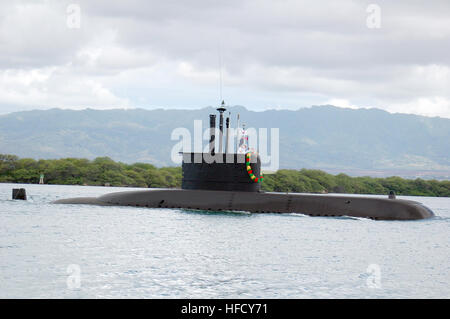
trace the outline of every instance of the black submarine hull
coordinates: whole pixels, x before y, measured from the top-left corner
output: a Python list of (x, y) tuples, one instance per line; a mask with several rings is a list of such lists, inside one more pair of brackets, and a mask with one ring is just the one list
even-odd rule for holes
[(132, 191), (111, 193), (98, 197), (86, 197), (56, 200), (55, 204), (83, 204), (107, 206), (130, 206), (154, 208), (175, 208), (216, 211), (245, 211), (253, 213), (299, 213), (312, 216), (346, 216), (368, 218), (379, 220), (415, 220), (429, 218), (435, 215), (430, 209), (418, 202), (406, 200), (369, 197), (284, 193), (244, 192), (231, 191), (171, 189), (158, 190)]

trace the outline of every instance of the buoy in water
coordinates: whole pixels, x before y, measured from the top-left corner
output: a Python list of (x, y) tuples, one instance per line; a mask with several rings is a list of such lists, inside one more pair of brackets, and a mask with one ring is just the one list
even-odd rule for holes
[(13, 189), (12, 192), (12, 199), (15, 200), (27, 200), (26, 191), (24, 188), (21, 188), (17, 189)]

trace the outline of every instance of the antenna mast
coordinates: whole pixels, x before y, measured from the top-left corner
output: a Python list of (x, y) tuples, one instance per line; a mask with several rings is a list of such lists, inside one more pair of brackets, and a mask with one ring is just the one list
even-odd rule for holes
[(229, 151), (229, 136), (230, 124), (230, 120), (231, 112), (229, 112), (228, 117), (226, 119), (226, 135), (225, 150), (226, 155)]
[(223, 151), (223, 114), (225, 111), (226, 110), (224, 101), (222, 101), (221, 107), (217, 108), (217, 112), (218, 110), (220, 114), (219, 123), (219, 131), (220, 129), (219, 135), (220, 133), (219, 140), (219, 153), (222, 153)]
[(223, 80), (222, 65), (222, 61), (221, 46), (219, 41), (218, 47), (219, 63), (219, 88), (220, 100), (223, 100), (223, 96), (222, 92), (223, 88)]

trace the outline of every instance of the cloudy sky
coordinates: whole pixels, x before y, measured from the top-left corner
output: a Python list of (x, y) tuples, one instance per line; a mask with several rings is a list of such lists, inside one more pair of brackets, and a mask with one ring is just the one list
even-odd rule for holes
[(279, 108), (296, 109), (313, 105), (330, 104), (346, 107), (376, 107), (390, 111), (450, 118), (450, 1), (379, 1), (225, 0), (113, 1), (109, 0), (83, 1), (0, 1), (0, 113), (24, 110), (52, 108), (157, 108), (196, 108), (218, 104), (220, 100), (220, 68), (223, 75), (223, 96), (229, 105), (243, 105), (254, 110)]

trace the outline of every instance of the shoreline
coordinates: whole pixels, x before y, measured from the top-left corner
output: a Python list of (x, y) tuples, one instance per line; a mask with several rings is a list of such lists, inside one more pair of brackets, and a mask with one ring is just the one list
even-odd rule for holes
[[(71, 185), (107, 187), (132, 187), (144, 189), (153, 188), (165, 188), (172, 189), (181, 188), (182, 176), (181, 166), (159, 168), (149, 163), (140, 163), (128, 164), (115, 161), (107, 157), (99, 157), (93, 160), (78, 158), (70, 158), (43, 160), (37, 160), (29, 158), (20, 158), (14, 155), (0, 154), (0, 183), (39, 184), (42, 177), (43, 184), (56, 185)], [(261, 185), (262, 190), (268, 192), (322, 194), (351, 194), (388, 195), (392, 190), (399, 196), (413, 196), (450, 197), (450, 180), (425, 180), (420, 178), (412, 179), (407, 179), (396, 176), (384, 177), (375, 177), (363, 176), (353, 177), (343, 173), (334, 175), (318, 169), (281, 169), (271, 174), (266, 174)]]
[[(58, 186), (72, 186), (87, 187), (110, 188), (118, 188), (138, 189), (143, 191), (148, 190), (180, 190), (180, 187), (167, 188), (161, 187), (162, 188), (152, 187), (148, 187), (126, 186), (118, 186), (90, 185), (68, 184), (50, 184), (28, 183), (6, 182), (0, 182), (0, 184), (23, 185), (27, 185)], [(388, 194), (376, 193), (335, 193), (331, 192), (327, 193), (313, 192), (276, 192), (260, 191), (263, 193), (285, 193), (294, 194), (317, 195), (323, 195), (344, 196), (348, 195), (367, 196), (388, 196)], [(418, 197), (441, 198), (450, 198), (450, 196), (440, 196), (420, 195), (396, 194), (396, 196)]]

